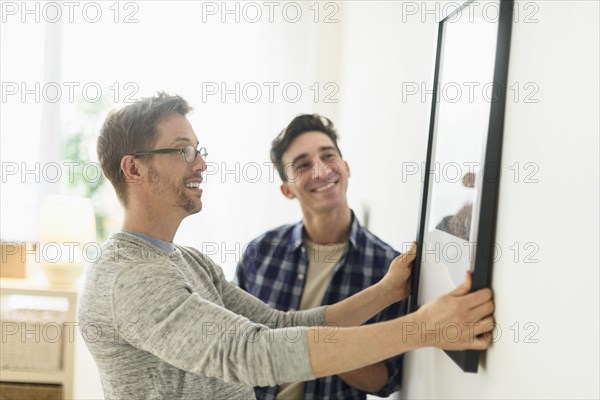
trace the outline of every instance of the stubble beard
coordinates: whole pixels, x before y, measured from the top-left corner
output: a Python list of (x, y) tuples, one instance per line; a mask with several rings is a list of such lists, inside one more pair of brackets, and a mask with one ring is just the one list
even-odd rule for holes
[(185, 184), (184, 186), (185, 179), (183, 179), (177, 183), (168, 182), (163, 179), (157, 169), (151, 164), (148, 171), (149, 173), (148, 177), (149, 181), (153, 185), (152, 192), (155, 196), (165, 196), (172, 192), (176, 194), (175, 206), (182, 208), (185, 211), (190, 214), (194, 214), (200, 212), (203, 204), (198, 204), (186, 193)]

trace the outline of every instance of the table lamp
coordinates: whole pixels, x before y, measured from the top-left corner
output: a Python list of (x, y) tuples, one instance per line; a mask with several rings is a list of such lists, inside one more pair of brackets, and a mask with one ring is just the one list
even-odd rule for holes
[(85, 269), (87, 262), (84, 256), (84, 251), (92, 245), (95, 250), (96, 229), (94, 207), (90, 199), (76, 196), (48, 195), (42, 204), (39, 227), (39, 238), (40, 242), (38, 248), (41, 257), (40, 264), (45, 275), (51, 285), (74, 285)]

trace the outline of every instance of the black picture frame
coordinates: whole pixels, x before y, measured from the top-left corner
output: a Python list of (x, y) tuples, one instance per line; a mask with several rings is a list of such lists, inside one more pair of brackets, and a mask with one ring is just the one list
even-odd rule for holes
[[(489, 106), (489, 121), (486, 129), (481, 129), (482, 141), (480, 170), (466, 181), (477, 181), (476, 200), (471, 205), (470, 224), (462, 224), (469, 227), (457, 242), (469, 237), (472, 242), (469, 265), (472, 275), (472, 291), (491, 286), (491, 277), (495, 245), (494, 241), (500, 168), (501, 153), (507, 91), (507, 80), (514, 0), (498, 0), (498, 8), (496, 44), (493, 65), (493, 81)], [(441, 21), (438, 26), (437, 44), (429, 134), (421, 200), (421, 210), (417, 237), (418, 251), (415, 261), (412, 278), (412, 291), (409, 301), (409, 311), (416, 311), (423, 302), (424, 293), (429, 290), (423, 273), (424, 263), (435, 264), (435, 260), (430, 263), (426, 260), (430, 250), (426, 248), (432, 230), (429, 220), (433, 213), (431, 205), (435, 199), (432, 190), (436, 184), (432, 179), (434, 172), (431, 168), (440, 168), (435, 162), (439, 151), (437, 133), (440, 129), (438, 115), (444, 104), (444, 99), (440, 99), (440, 73), (448, 58), (453, 56), (445, 53), (445, 32), (450, 23), (456, 23), (458, 13), (462, 13), (461, 19), (472, 13), (465, 13), (475, 2), (468, 1)], [(468, 350), (466, 351), (445, 351), (464, 372), (477, 373), (479, 364), (480, 351)], [(433, 230), (447, 237), (448, 233), (446, 221), (450, 221), (460, 214), (460, 210), (456, 215), (442, 219)], [(465, 182), (466, 173), (461, 182), (464, 186), (470, 187)], [(468, 42), (458, 44), (467, 47)], [(432, 279), (437, 279), (434, 273)], [(478, 34), (475, 30), (472, 35)], [(446, 138), (444, 143), (449, 144)], [(430, 266), (427, 271), (432, 271)]]

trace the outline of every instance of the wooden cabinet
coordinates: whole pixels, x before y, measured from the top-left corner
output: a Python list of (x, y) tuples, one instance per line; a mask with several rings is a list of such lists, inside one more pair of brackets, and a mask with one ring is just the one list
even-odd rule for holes
[[(0, 282), (0, 302), (2, 322), (2, 338), (0, 345), (4, 356), (0, 373), (1, 390), (8, 396), (7, 387), (17, 391), (20, 383), (60, 385), (63, 399), (72, 399), (74, 383), (74, 351), (77, 332), (76, 314), (78, 293), (75, 287), (58, 288), (49, 286), (43, 282), (38, 282), (21, 279), (10, 279), (2, 278)], [(29, 317), (37, 312), (45, 317), (37, 323)], [(50, 358), (59, 355), (49, 353), (60, 351), (60, 362)], [(18, 316), (29, 315), (26, 319)], [(50, 320), (59, 314), (55, 321)]]

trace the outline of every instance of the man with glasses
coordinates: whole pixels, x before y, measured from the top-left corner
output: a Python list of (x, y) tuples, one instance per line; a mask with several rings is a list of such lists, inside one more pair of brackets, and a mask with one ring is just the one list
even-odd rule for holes
[[(392, 304), (405, 299), (409, 292), (410, 262), (414, 259), (416, 248), (393, 260), (384, 278), (376, 284), (339, 303), (310, 310), (294, 312), (277, 311), (225, 280), (220, 267), (196, 249), (174, 245), (173, 239), (182, 220), (202, 209), (202, 173), (206, 170), (205, 150), (197, 148), (199, 141), (186, 116), (191, 107), (182, 98), (161, 93), (110, 113), (103, 124), (97, 146), (99, 160), (106, 176), (112, 183), (125, 211), (122, 231), (112, 235), (102, 247), (100, 257), (88, 269), (79, 309), (79, 325), (84, 339), (98, 366), (106, 399), (254, 399), (253, 386), (269, 386), (290, 382), (304, 381), (354, 370), (420, 347), (429, 346), (451, 349), (483, 349), (490, 345), (489, 333), (493, 328), (491, 291), (487, 289), (469, 294), (470, 277), (457, 289), (407, 316), (376, 324), (359, 326)], [(453, 327), (451, 341), (442, 335), (449, 326)]]
[[(315, 113), (296, 116), (272, 142), (271, 158), (282, 180), (280, 190), (288, 199), (298, 199), (304, 220), (294, 224), (282, 226), (267, 232), (252, 241), (243, 255), (236, 272), (236, 281), (240, 287), (278, 310), (304, 310), (338, 302), (380, 281), (398, 252), (360, 225), (356, 216), (349, 207), (346, 195), (350, 170), (339, 149), (336, 129), (330, 120)], [(402, 377), (402, 355), (357, 370), (302, 383), (285, 384), (277, 387), (256, 387), (255, 392), (259, 399), (343, 398), (365, 400), (367, 393), (385, 397), (399, 389)], [(406, 314), (406, 301), (400, 301), (372, 318), (369, 323), (393, 319)]]

